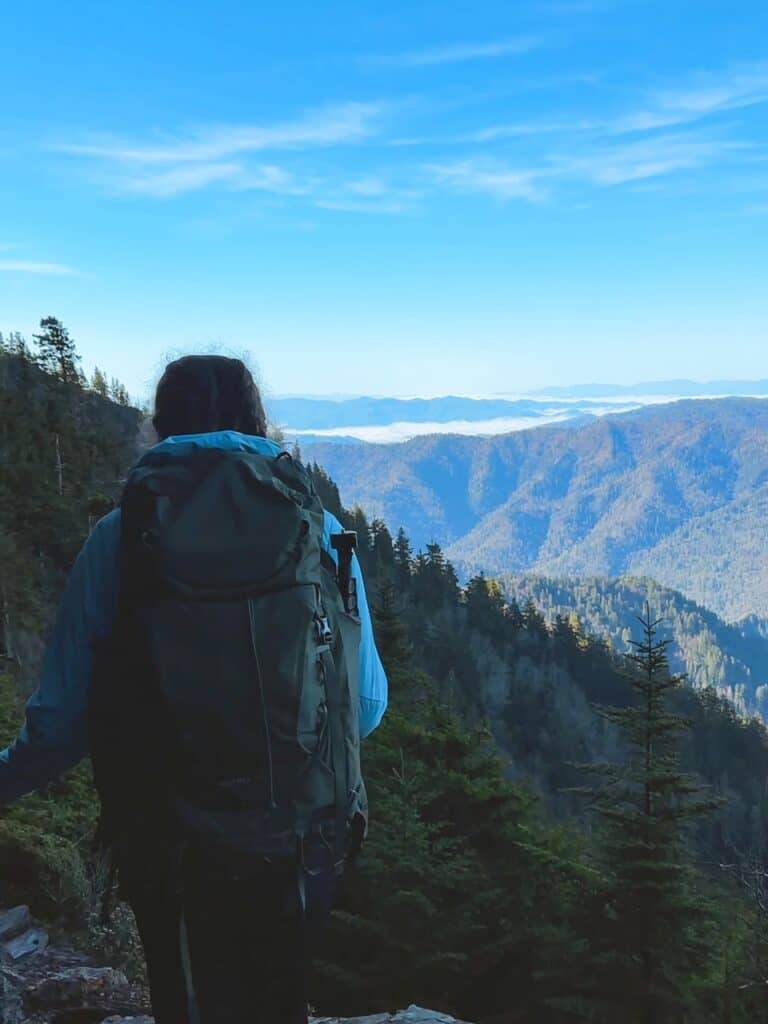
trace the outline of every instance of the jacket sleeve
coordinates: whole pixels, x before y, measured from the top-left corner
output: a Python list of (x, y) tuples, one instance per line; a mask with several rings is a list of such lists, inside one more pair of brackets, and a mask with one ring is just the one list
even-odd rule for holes
[(120, 512), (116, 509), (97, 523), (74, 564), (46, 647), (38, 687), (27, 703), (24, 723), (16, 740), (0, 754), (0, 803), (7, 803), (52, 781), (87, 755), (86, 714), (95, 642), (109, 634), (115, 617), (118, 591)]
[[(352, 565), (352, 574), (356, 581), (361, 628), (360, 659), (360, 734), (362, 738), (371, 734), (380, 723), (388, 705), (388, 681), (375, 642), (371, 617), (367, 601), (361, 568), (357, 557), (353, 554)], [(343, 528), (335, 516), (325, 511), (324, 547), (338, 565), (337, 552), (330, 546), (330, 535), (342, 532)]]

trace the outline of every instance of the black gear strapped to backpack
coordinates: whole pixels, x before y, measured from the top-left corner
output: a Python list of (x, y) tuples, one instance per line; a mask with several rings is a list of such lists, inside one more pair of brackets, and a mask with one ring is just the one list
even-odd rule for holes
[(292, 858), (302, 863), (305, 840), (314, 835), (329, 846), (337, 873), (357, 854), (367, 832), (367, 799), (360, 766), (359, 705), (359, 621), (350, 566), (354, 535), (334, 538), (340, 569), (323, 548), (324, 512), (307, 470), (290, 455), (199, 448), (177, 454), (151, 450), (130, 474), (123, 494), (120, 604), (112, 637), (98, 653), (89, 709), (89, 731), (95, 783), (101, 800), (100, 843), (110, 850), (121, 876), (173, 868), (186, 846), (233, 874), (245, 873), (256, 858)]

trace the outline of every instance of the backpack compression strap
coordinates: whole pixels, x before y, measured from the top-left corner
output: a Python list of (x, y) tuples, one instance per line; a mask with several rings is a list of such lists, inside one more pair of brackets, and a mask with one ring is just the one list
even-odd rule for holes
[(331, 746), (331, 766), (334, 774), (335, 802), (334, 868), (339, 875), (342, 871), (345, 858), (348, 796), (347, 789), (347, 767), (344, 734), (342, 720), (342, 705), (339, 694), (339, 676), (328, 646), (320, 649), (318, 653), (321, 669), (326, 685)]

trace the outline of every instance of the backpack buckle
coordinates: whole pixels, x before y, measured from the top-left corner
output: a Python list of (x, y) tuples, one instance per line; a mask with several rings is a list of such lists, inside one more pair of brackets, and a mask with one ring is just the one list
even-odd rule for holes
[(327, 616), (316, 616), (315, 620), (316, 640), (319, 645), (330, 645), (333, 640), (333, 632), (330, 626)]

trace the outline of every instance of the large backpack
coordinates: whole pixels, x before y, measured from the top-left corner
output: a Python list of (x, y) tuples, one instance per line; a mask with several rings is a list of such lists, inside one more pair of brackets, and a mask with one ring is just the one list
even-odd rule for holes
[(358, 850), (367, 832), (367, 799), (360, 769), (359, 704), (359, 619), (341, 593), (333, 560), (323, 551), (323, 510), (307, 471), (286, 451), (274, 456), (239, 450), (194, 449), (190, 453), (149, 452), (129, 476), (122, 499), (121, 594), (114, 633), (97, 658), (90, 703), (90, 742), (95, 782), (101, 801), (99, 836), (123, 876), (161, 871), (189, 844), (227, 869), (243, 870), (257, 858), (301, 858), (305, 838), (315, 835), (331, 848), (337, 873)]

